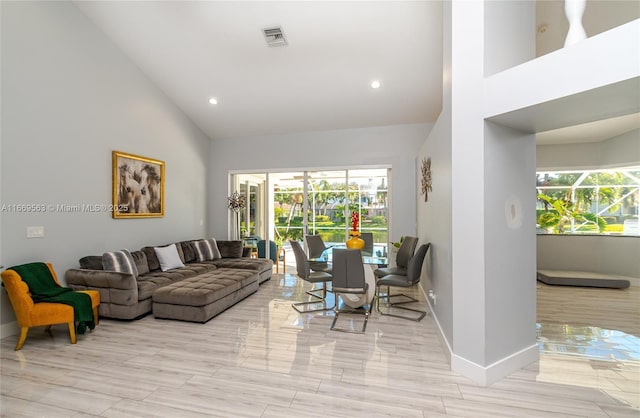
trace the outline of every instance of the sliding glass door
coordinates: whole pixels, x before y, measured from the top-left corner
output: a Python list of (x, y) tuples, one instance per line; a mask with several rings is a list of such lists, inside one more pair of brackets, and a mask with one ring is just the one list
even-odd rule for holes
[(272, 240), (281, 246), (291, 240), (302, 240), (305, 234), (320, 234), (326, 243), (343, 243), (348, 237), (351, 212), (358, 212), (360, 219), (359, 231), (374, 233), (374, 251), (380, 255), (386, 255), (389, 236), (388, 216), (389, 212), (388, 168), (348, 169), (337, 170), (316, 170), (312, 171), (234, 174), (231, 183), (240, 194), (246, 197), (247, 206), (240, 212), (239, 224), (236, 228), (242, 238), (255, 237)]

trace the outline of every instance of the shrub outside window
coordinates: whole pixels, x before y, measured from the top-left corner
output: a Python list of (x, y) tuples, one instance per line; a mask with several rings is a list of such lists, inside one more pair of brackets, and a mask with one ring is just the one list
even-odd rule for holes
[(585, 234), (630, 235), (640, 236), (639, 214), (640, 210), (640, 166), (597, 170), (538, 172), (536, 176), (537, 192), (537, 207), (536, 213), (538, 233), (565, 234)]

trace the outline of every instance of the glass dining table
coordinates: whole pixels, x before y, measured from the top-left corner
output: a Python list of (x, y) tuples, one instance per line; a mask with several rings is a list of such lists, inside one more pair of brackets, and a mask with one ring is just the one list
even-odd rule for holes
[[(363, 254), (362, 259), (364, 267), (365, 281), (368, 285), (368, 289), (366, 294), (361, 296), (348, 294), (341, 294), (341, 297), (346, 305), (352, 308), (357, 308), (372, 303), (375, 293), (375, 286), (376, 282), (374, 272), (379, 266), (388, 264), (388, 259), (389, 258)], [(325, 262), (331, 265), (332, 259), (333, 249), (338, 248), (346, 248), (345, 244), (330, 245), (322, 254), (320, 257), (313, 258), (309, 258), (309, 262)]]

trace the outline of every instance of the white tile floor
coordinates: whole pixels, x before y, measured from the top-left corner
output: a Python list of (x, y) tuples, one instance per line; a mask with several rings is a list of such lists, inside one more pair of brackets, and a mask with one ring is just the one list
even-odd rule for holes
[[(420, 417), (456, 416), (461, 417), (607, 417), (640, 416), (640, 349), (638, 345), (638, 289), (620, 292), (587, 292), (541, 285), (538, 289), (540, 360), (485, 389), (450, 371), (431, 316), (418, 323), (374, 314), (364, 335), (328, 331), (333, 313), (296, 314), (290, 302), (302, 300), (306, 286), (290, 275), (278, 275), (261, 286), (258, 292), (205, 324), (153, 319), (152, 315), (130, 322), (103, 319), (94, 332), (78, 338), (78, 344), (70, 346), (65, 326), (54, 327), (50, 335), (42, 329), (32, 329), (21, 352), (13, 351), (17, 336), (1, 339), (1, 417), (37, 416), (172, 417), (220, 416), (273, 417), (374, 417), (379, 416)], [(608, 316), (586, 324), (580, 312), (586, 303), (592, 313), (596, 306), (604, 306), (598, 314)], [(623, 330), (607, 332), (618, 322)], [(346, 316), (339, 325), (350, 326)]]

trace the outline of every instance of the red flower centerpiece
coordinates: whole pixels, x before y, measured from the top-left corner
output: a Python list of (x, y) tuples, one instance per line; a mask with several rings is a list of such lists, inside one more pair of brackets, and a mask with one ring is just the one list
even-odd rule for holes
[(360, 237), (360, 231), (358, 230), (359, 222), (359, 216), (358, 212), (353, 211), (351, 214), (351, 223), (352, 229), (349, 231), (350, 239), (346, 241), (347, 248), (354, 249), (364, 249), (364, 242)]
[(359, 215), (357, 212), (353, 211), (351, 214), (351, 221), (352, 229), (349, 234), (351, 235), (349, 236), (360, 236), (360, 233), (358, 229), (359, 223)]

